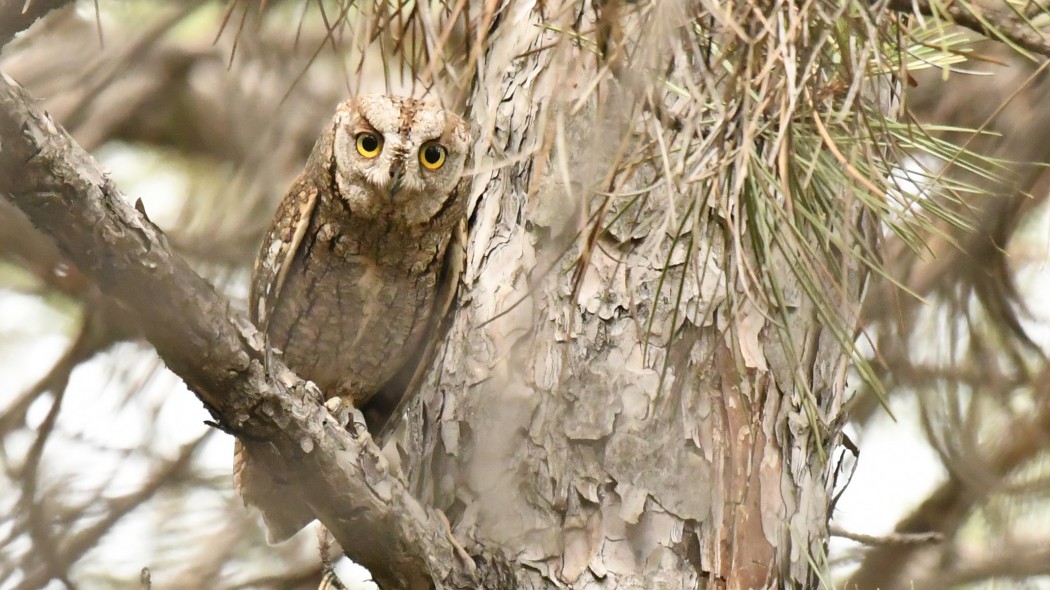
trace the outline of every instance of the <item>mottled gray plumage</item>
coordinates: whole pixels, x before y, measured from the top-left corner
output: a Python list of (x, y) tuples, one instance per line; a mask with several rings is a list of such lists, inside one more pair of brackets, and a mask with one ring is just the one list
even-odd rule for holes
[[(249, 300), (251, 317), (286, 364), (301, 377), (315, 382), (327, 398), (338, 397), (360, 408), (398, 372), (434, 329), (435, 307), (444, 307), (449, 293), (448, 249), (464, 217), (466, 181), (460, 181), (470, 147), (470, 133), (462, 118), (429, 101), (368, 94), (343, 103), (315, 147), (304, 170), (281, 202), (256, 262)], [(258, 506), (267, 522), (271, 543), (291, 536), (312, 519), (312, 513), (298, 501), (294, 482), (277, 481), (252, 464), (252, 447), (238, 444), (235, 462), (235, 485), (247, 504)]]

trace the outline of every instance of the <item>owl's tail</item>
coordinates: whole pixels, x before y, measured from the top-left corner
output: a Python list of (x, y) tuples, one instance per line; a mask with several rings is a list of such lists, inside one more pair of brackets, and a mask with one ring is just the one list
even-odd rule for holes
[(266, 443), (253, 443), (245, 444), (238, 440), (235, 444), (233, 473), (234, 477), (234, 489), (243, 499), (245, 506), (253, 506), (260, 511), (267, 529), (267, 541), (271, 544), (276, 544), (287, 540), (316, 518), (314, 514), (302, 500), (302, 492), (295, 482), (282, 480), (273, 476), (270, 471), (262, 467), (268, 462), (280, 463), (279, 455)]

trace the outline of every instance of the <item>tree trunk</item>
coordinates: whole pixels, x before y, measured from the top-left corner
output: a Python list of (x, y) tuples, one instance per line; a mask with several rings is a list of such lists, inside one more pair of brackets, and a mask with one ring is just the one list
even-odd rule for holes
[[(603, 199), (597, 191), (642, 192), (664, 177), (661, 163), (642, 165), (631, 174), (623, 164), (654, 125), (672, 148), (688, 144), (688, 135), (661, 121), (659, 110), (633, 108), (645, 101), (626, 75), (589, 87), (603, 64), (594, 54), (565, 42), (547, 27), (557, 10), (508, 2), (485, 52), (472, 104), (481, 129), (492, 133), (479, 142), (464, 290), (445, 345), (422, 393), (394, 436), (413, 490), (423, 502), (442, 509), (469, 552), (502, 555), (518, 565), (517, 582), (521, 588), (758, 588), (796, 584), (811, 588), (826, 551), (833, 452), (839, 441), (848, 356), (783, 258), (772, 257), (758, 270), (781, 292), (780, 306), (765, 306), (746, 272), (757, 256), (735, 230), (746, 225), (744, 208), (711, 201), (712, 188), (678, 182), (672, 191), (648, 190), (640, 200)], [(822, 312), (853, 318), (864, 275), (853, 257), (842, 256), (835, 310)], [(652, 46), (632, 63), (666, 71), (672, 43), (651, 29)], [(603, 25), (604, 16), (580, 7), (564, 20), (585, 31)], [(844, 218), (863, 225), (863, 215), (844, 198)], [(781, 332), (770, 318), (788, 321)]]

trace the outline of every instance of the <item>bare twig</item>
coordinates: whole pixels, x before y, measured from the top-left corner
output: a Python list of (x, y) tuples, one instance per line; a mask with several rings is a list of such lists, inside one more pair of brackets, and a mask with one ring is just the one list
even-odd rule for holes
[(879, 536), (855, 533), (846, 530), (839, 527), (832, 526), (830, 530), (831, 535), (851, 540), (868, 546), (883, 545), (922, 544), (943, 541), (944, 535), (938, 532), (910, 533), (891, 533), (887, 535)]
[(90, 549), (97, 545), (100, 538), (112, 529), (115, 524), (133, 510), (154, 496), (161, 488), (185, 472), (196, 451), (211, 433), (206, 434), (183, 446), (177, 456), (163, 464), (153, 472), (144, 484), (135, 492), (110, 500), (102, 518), (97, 519), (88, 526), (64, 538), (53, 548), (56, 564), (28, 571), (14, 590), (30, 590), (43, 587), (55, 576), (51, 568), (57, 565), (61, 571), (65, 571)]
[[(1050, 431), (1050, 392), (1045, 384), (1050, 383), (1050, 368), (1044, 367), (1043, 371), (1032, 381), (1043, 386), (1043, 390), (1037, 393), (1037, 398), (1044, 401), (1034, 414), (1018, 421), (1005, 430), (1008, 434), (990, 448), (985, 464), (985, 480), (980, 482), (969, 480), (954, 473), (942, 484), (911, 514), (898, 523), (894, 534), (908, 535), (938, 533), (947, 538), (953, 536), (976, 504), (1004, 486), (1006, 477), (1021, 465), (1043, 451)], [(882, 545), (874, 546), (867, 554), (860, 567), (846, 584), (846, 588), (864, 590), (875, 588), (903, 587), (895, 584), (905, 583), (899, 577), (923, 546), (919, 544), (905, 545)]]

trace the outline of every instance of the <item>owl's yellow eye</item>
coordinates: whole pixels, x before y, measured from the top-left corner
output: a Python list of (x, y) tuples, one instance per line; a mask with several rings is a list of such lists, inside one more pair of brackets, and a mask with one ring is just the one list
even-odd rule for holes
[(382, 148), (382, 139), (370, 132), (362, 132), (357, 135), (356, 140), (356, 146), (359, 154), (366, 158), (373, 158), (379, 155)]
[(419, 158), (422, 165), (427, 169), (432, 170), (436, 170), (442, 167), (445, 162), (446, 156), (446, 152), (445, 148), (437, 144), (427, 144), (420, 151)]

